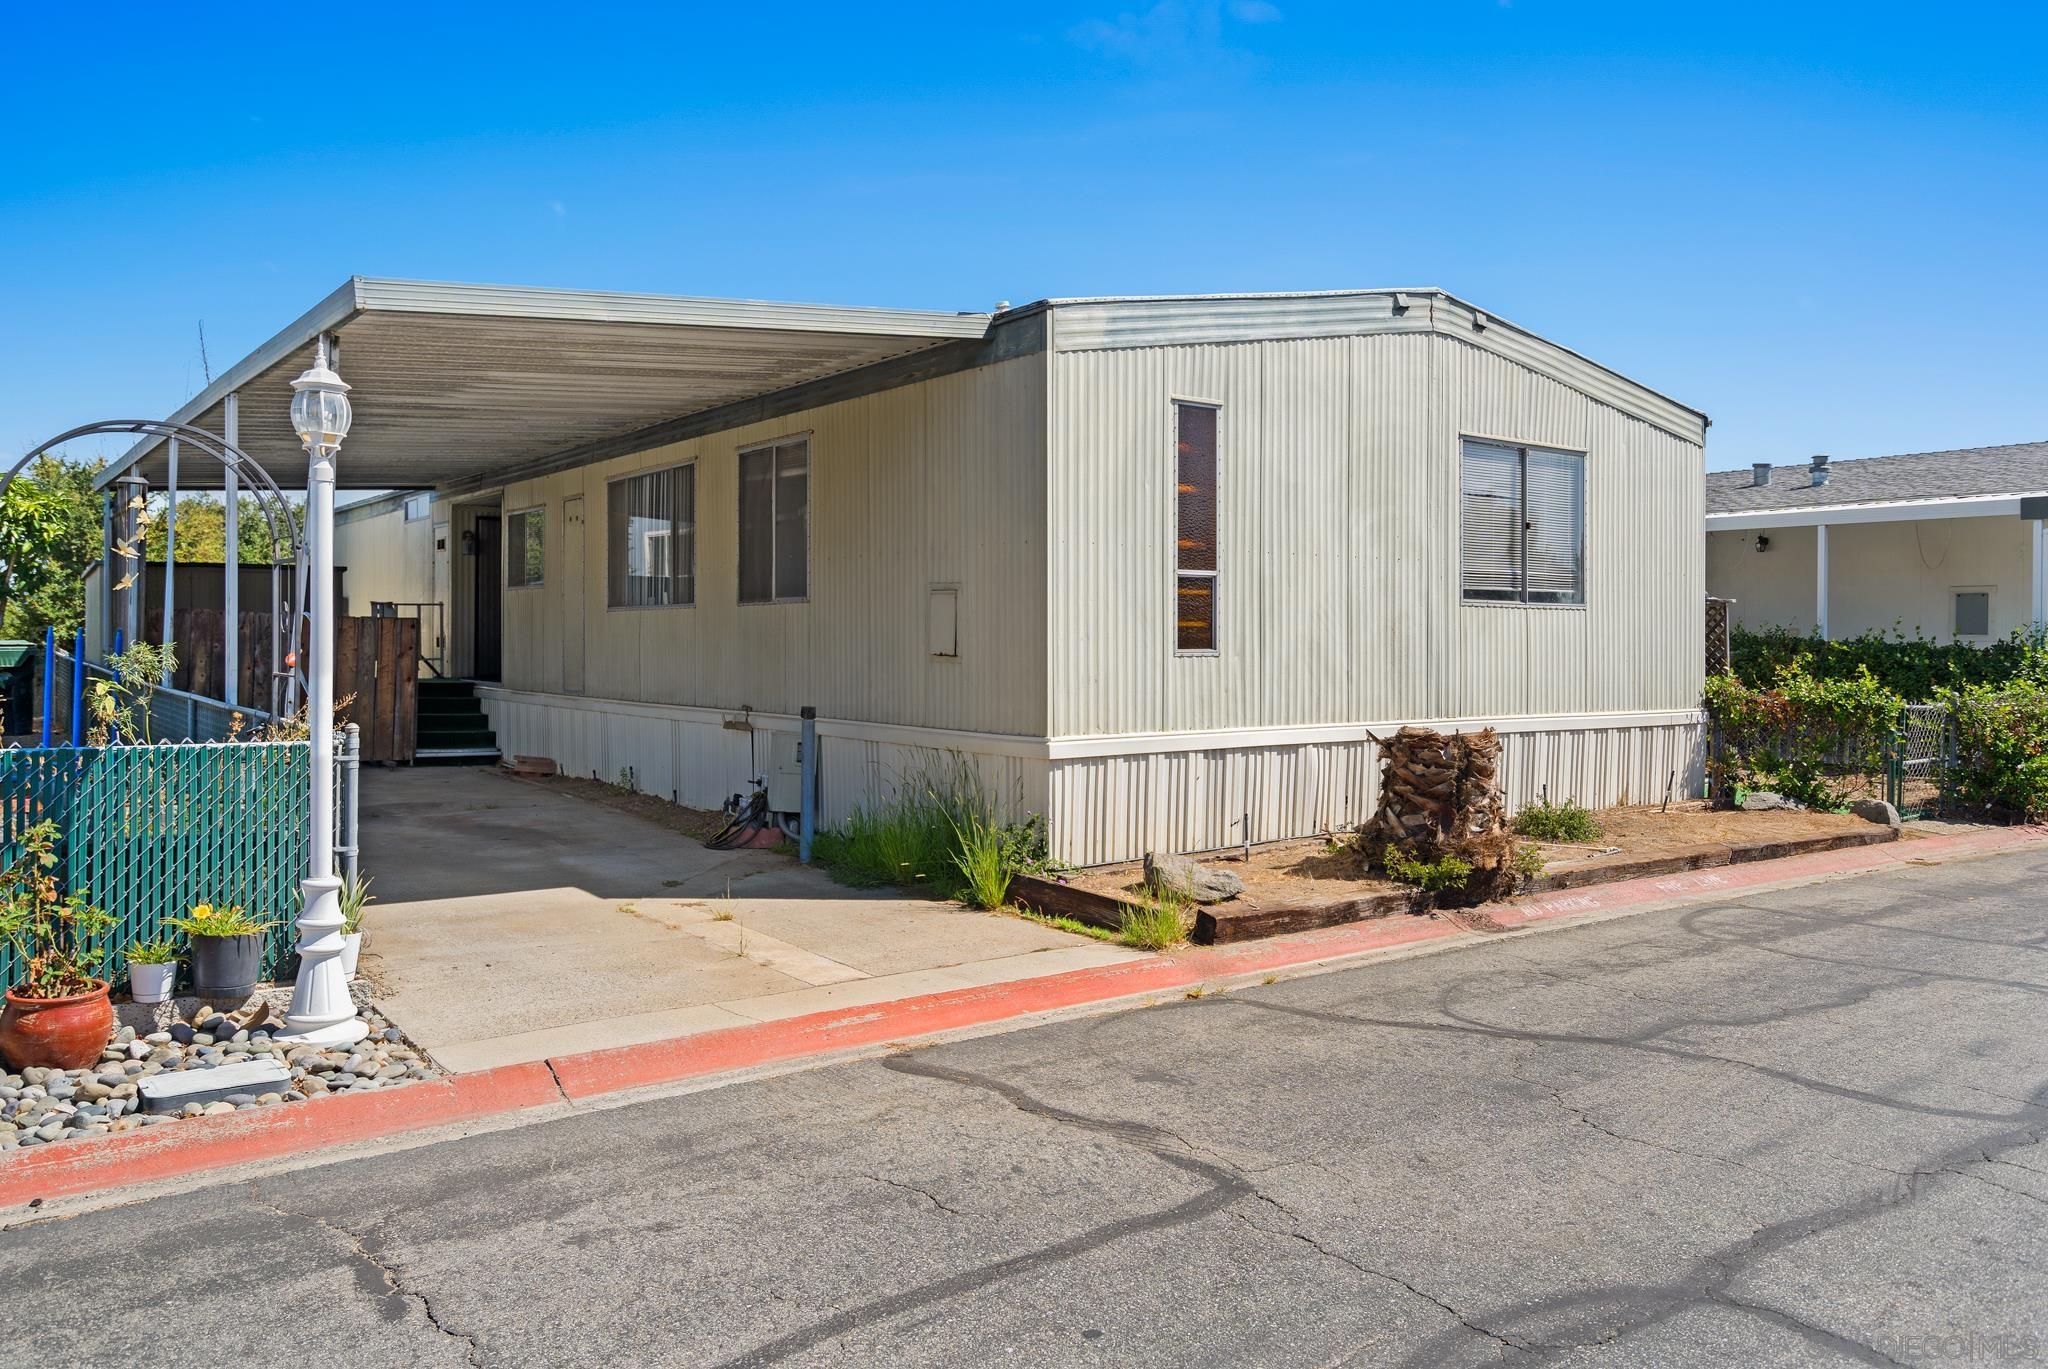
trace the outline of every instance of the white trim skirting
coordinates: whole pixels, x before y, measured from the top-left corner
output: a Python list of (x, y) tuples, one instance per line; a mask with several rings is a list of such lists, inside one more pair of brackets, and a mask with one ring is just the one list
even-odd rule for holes
[[(1268, 841), (1347, 827), (1368, 817), (1377, 801), (1378, 749), (1372, 738), (1396, 731), (1400, 722), (1053, 739), (819, 719), (823, 821), (841, 822), (858, 806), (887, 798), (902, 778), (950, 751), (970, 760), (992, 794), (1014, 814), (1045, 813), (1055, 856), (1074, 865), (1134, 859), (1149, 849), (1208, 850), (1242, 843)], [(768, 754), (762, 734), (797, 730), (796, 717), (535, 693), (482, 685), (477, 691), (506, 755), (546, 755), (566, 773), (614, 780), (630, 768), (640, 789), (696, 807), (715, 808), (761, 773)], [(1674, 775), (1677, 797), (1698, 797), (1704, 783), (1705, 719), (1696, 710), (1439, 720), (1431, 726), (1461, 731), (1492, 725), (1504, 736), (1503, 778), (1513, 806), (1533, 801), (1542, 792), (1590, 805), (1657, 801)]]

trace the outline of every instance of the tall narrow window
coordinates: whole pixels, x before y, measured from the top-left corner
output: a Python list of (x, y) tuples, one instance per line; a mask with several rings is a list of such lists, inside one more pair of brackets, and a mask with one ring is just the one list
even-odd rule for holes
[(615, 608), (694, 604), (694, 464), (622, 478), (609, 484), (607, 519), (608, 603)]
[(543, 584), (545, 559), (544, 538), (545, 508), (533, 508), (514, 512), (508, 518), (506, 524), (506, 583), (509, 588), (537, 587)]
[(739, 455), (739, 600), (745, 604), (805, 599), (808, 591), (808, 439), (800, 437), (742, 451)]
[(1468, 601), (1566, 605), (1584, 604), (1585, 458), (1579, 453), (1469, 439), (1462, 446), (1460, 520), (1460, 581), (1462, 597)]
[(1211, 652), (1216, 650), (1216, 595), (1218, 572), (1218, 410), (1212, 406), (1190, 403), (1175, 403), (1177, 460), (1176, 543), (1176, 650), (1183, 652)]

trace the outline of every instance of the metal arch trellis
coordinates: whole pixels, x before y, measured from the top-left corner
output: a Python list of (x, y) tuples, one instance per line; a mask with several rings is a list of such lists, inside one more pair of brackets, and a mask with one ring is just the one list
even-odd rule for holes
[[(225, 469), (240, 477), (250, 477), (258, 508), (265, 518), (272, 550), (272, 607), (274, 624), (298, 626), (305, 613), (306, 550), (303, 533), (280, 486), (262, 465), (222, 436), (192, 425), (168, 420), (118, 419), (98, 421), (73, 428), (35, 446), (0, 474), (0, 507), (14, 478), (33, 460), (77, 438), (101, 434), (148, 435), (188, 443), (218, 460)], [(289, 636), (290, 677), (302, 698), (306, 679), (296, 646), (301, 634), (294, 629)], [(287, 597), (280, 587), (282, 572), (290, 567), (292, 589)], [(238, 548), (224, 549), (229, 568), (239, 568)], [(281, 663), (272, 661), (274, 675)], [(0, 562), (0, 576), (7, 570)]]

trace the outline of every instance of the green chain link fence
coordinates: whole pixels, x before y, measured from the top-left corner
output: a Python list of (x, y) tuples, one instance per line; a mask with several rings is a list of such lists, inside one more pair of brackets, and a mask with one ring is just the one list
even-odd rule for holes
[[(0, 751), (0, 863), (13, 864), (22, 832), (44, 819), (56, 822), (61, 836), (60, 882), (120, 919), (107, 969), (118, 974), (124, 963), (119, 953), (130, 941), (167, 936), (165, 922), (201, 902), (239, 905), (271, 921), (264, 970), (273, 979), (292, 974), (300, 881), (308, 866), (307, 798), (310, 772), (310, 748), (303, 742), (116, 746), (104, 748), (17, 748)], [(0, 947), (0, 983), (13, 983), (21, 971), (12, 949)]]

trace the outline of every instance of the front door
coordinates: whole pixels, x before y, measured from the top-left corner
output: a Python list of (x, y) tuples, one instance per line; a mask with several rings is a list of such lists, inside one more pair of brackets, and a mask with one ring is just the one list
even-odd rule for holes
[(584, 498), (572, 495), (563, 502), (562, 604), (559, 621), (563, 624), (562, 660), (562, 688), (564, 693), (581, 693), (585, 688), (585, 537)]
[(503, 578), (502, 553), (502, 519), (497, 513), (477, 515), (474, 530), (476, 549), (474, 573), (472, 676), (476, 679), (495, 682), (502, 678), (501, 641)]

